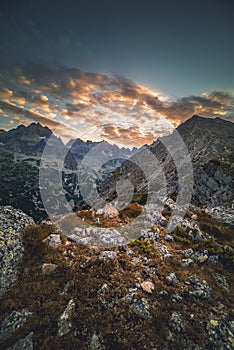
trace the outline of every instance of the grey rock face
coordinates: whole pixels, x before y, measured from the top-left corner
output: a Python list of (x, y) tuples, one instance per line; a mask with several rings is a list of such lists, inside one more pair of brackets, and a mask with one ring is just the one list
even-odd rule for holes
[(93, 246), (102, 246), (106, 247), (111, 246), (117, 246), (124, 245), (127, 243), (126, 238), (119, 233), (117, 229), (112, 228), (92, 227), (84, 228), (76, 227), (68, 237), (69, 239), (78, 243)]
[[(171, 135), (160, 138), (147, 147), (159, 161), (163, 169), (167, 181), (169, 197), (173, 197), (178, 191), (178, 181), (175, 168), (180, 166), (183, 160), (177, 164), (173, 164), (171, 154), (171, 150), (176, 150), (175, 154), (180, 154), (182, 146), (175, 147), (175, 136), (177, 132), (181, 137), (189, 153), (193, 169), (194, 187), (192, 198), (192, 203), (199, 207), (208, 207), (221, 206), (230, 208), (234, 195), (233, 177), (234, 149), (234, 124), (219, 118), (212, 119), (193, 116), (178, 127)], [(147, 193), (147, 187), (144, 179), (141, 173), (133, 163), (127, 162), (123, 163), (117, 175), (130, 179), (136, 190), (135, 198), (139, 199), (143, 201)], [(105, 184), (103, 192), (105, 193), (105, 186), (108, 191), (114, 187), (114, 181), (110, 179), (108, 183)], [(184, 173), (185, 184), (188, 182)], [(173, 207), (169, 201), (168, 203), (169, 207)], [(186, 193), (186, 184), (183, 189)], [(170, 145), (165, 148), (164, 144)], [(164, 186), (162, 180), (160, 185)], [(151, 167), (153, 170), (153, 163)]]
[(32, 338), (33, 334), (32, 332), (24, 338), (20, 340), (12, 346), (6, 350), (33, 350), (34, 346), (33, 347), (33, 342)]
[(58, 320), (58, 331), (57, 333), (58, 337), (62, 337), (67, 334), (72, 330), (73, 326), (71, 319), (72, 314), (75, 309), (75, 304), (73, 300), (71, 299), (68, 304), (65, 310)]
[(102, 348), (100, 340), (97, 334), (95, 332), (92, 336), (90, 346), (90, 350), (101, 350)]
[(18, 265), (23, 256), (23, 252), (24, 250), (22, 240), (24, 231), (27, 225), (31, 225), (34, 224), (33, 219), (28, 216), (21, 211), (8, 206), (3, 208), (1, 205), (0, 210), (0, 296), (2, 296), (17, 279), (17, 273)]
[(11, 313), (8, 317), (5, 318), (1, 326), (0, 335), (0, 339), (1, 341), (5, 341), (14, 331), (23, 326), (28, 320), (32, 314), (28, 309), (23, 309), (21, 310), (15, 311)]

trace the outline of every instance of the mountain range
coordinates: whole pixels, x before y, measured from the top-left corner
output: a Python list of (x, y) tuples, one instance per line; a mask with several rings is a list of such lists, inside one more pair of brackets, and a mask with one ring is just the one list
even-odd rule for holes
[[(233, 222), (233, 163), (234, 133), (233, 124), (218, 118), (210, 119), (193, 116), (168, 135), (130, 154), (126, 149), (118, 153), (118, 146), (109, 146), (106, 142), (96, 143), (73, 140), (66, 145), (49, 130), (38, 124), (22, 126), (10, 131), (0, 131), (0, 182), (0, 348), (4, 350), (40, 349), (119, 350), (232, 350), (234, 345), (233, 298), (233, 271), (234, 257)], [(81, 193), (82, 180), (90, 190), (97, 175), (99, 198), (117, 203), (123, 193), (131, 203), (121, 208), (114, 207), (110, 202), (98, 210), (91, 209)], [(48, 214), (43, 205), (48, 199), (55, 214), (64, 212), (63, 202), (64, 194), (75, 212), (43, 220)], [(146, 223), (137, 219), (146, 211), (149, 199), (157, 200), (162, 206), (160, 212), (153, 207)], [(174, 208), (188, 193), (191, 200), (189, 208), (180, 215), (174, 215)], [(171, 231), (167, 230), (172, 218), (177, 223)], [(100, 170), (100, 160), (106, 160), (108, 165)], [(62, 188), (56, 188), (57, 180), (62, 178)], [(49, 157), (42, 155), (48, 147)], [(119, 161), (108, 158), (108, 152)], [(41, 170), (45, 177), (41, 183)], [(43, 201), (40, 189), (44, 191)], [(84, 161), (87, 168), (81, 166)]]
[[(166, 181), (161, 186), (160, 191), (164, 186), (164, 193), (175, 201), (178, 194), (178, 168), (183, 159), (176, 160), (185, 144), (191, 161), (193, 173), (190, 174), (194, 184), (191, 203), (201, 208), (219, 206), (232, 207), (234, 194), (233, 178), (234, 170), (234, 124), (219, 118), (212, 119), (200, 117), (195, 115), (181, 125), (170, 135), (158, 139), (150, 145), (139, 149), (120, 148), (105, 141), (100, 142), (84, 141), (80, 139), (71, 140), (65, 145), (60, 138), (55, 136), (49, 128), (33, 123), (26, 127), (22, 125), (9, 131), (0, 130), (0, 142), (1, 180), (0, 205), (11, 205), (24, 211), (38, 221), (47, 215), (44, 209), (39, 189), (39, 169), (42, 155), (46, 145), (50, 139), (51, 152), (55, 154), (55, 159), (65, 158), (63, 169), (63, 187), (68, 201), (74, 204), (75, 210), (89, 207), (80, 194), (77, 175), (84, 157), (96, 151), (105, 155), (111, 154), (111, 161), (104, 163), (102, 167), (101, 177), (99, 185), (99, 192), (104, 199), (114, 199), (116, 195), (116, 185), (117, 181), (126, 179), (132, 183), (134, 190), (133, 201), (137, 201), (143, 204), (148, 195), (148, 180), (144, 174), (145, 153), (146, 149), (152, 153), (163, 171)], [(151, 180), (160, 182), (152, 169)], [(135, 159), (142, 159), (142, 166), (138, 164), (134, 164)], [(56, 193), (57, 199), (56, 209), (59, 204), (59, 194)], [(189, 181), (182, 181), (186, 191), (186, 185)], [(175, 141), (175, 135), (179, 135), (180, 140)], [(93, 172), (100, 170), (95, 168), (95, 159)], [(148, 167), (155, 167), (154, 161)], [(57, 172), (56, 166), (50, 165)], [(184, 177), (188, 176), (185, 170)]]
[[(37, 221), (47, 216), (43, 206), (39, 186), (39, 171), (41, 164), (41, 160), (45, 161), (48, 171), (56, 172), (51, 181), (48, 179), (46, 186), (53, 186), (53, 182), (60, 170), (57, 163), (62, 159), (65, 161), (62, 167), (63, 191), (64, 189), (68, 201), (72, 200), (77, 209), (86, 206), (79, 194), (77, 183), (77, 170), (82, 160), (88, 152), (98, 146), (104, 154), (111, 154), (113, 159), (105, 164), (100, 170), (101, 176), (105, 177), (125, 160), (135, 154), (137, 149), (120, 148), (103, 141), (101, 142), (83, 141), (80, 139), (70, 140), (66, 146), (58, 136), (57, 138), (48, 127), (44, 127), (39, 123), (33, 123), (28, 126), (21, 125), (14, 129), (8, 131), (0, 130), (0, 153), (1, 171), (0, 178), (2, 186), (0, 192), (0, 203), (3, 205), (11, 205), (22, 210), (33, 217)], [(49, 157), (42, 156), (46, 146)], [(54, 193), (58, 202), (60, 202), (59, 197), (62, 193)]]

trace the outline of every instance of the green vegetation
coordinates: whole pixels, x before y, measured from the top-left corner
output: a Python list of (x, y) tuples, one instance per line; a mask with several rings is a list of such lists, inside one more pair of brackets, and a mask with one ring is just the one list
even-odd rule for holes
[(139, 239), (135, 240), (130, 243), (129, 242), (129, 246), (137, 249), (139, 253), (144, 253), (142, 254), (150, 255), (152, 252), (152, 245), (149, 239), (147, 238), (140, 237)]
[(211, 255), (217, 255), (224, 263), (233, 264), (234, 264), (234, 249), (233, 249), (229, 246), (224, 246), (218, 243), (217, 242), (214, 237), (210, 237), (198, 243), (196, 247), (194, 247), (198, 250), (202, 250), (201, 249), (207, 250)]
[(191, 244), (191, 239), (190, 239), (187, 231), (181, 227), (179, 226), (178, 225), (172, 235), (175, 240), (186, 245), (187, 245)]

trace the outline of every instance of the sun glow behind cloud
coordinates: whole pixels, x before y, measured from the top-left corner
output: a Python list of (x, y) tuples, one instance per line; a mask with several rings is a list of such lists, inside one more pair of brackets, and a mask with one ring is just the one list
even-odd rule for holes
[(174, 101), (159, 91), (154, 91), (144, 86), (135, 83), (121, 76), (112, 76), (83, 72), (77, 69), (69, 69), (65, 67), (54, 67), (32, 64), (7, 72), (2, 72), (3, 79), (0, 83), (0, 107), (2, 111), (0, 114), (2, 127), (9, 128), (21, 123), (26, 124), (30, 121), (37, 121), (49, 127), (66, 140), (77, 137), (99, 141), (103, 139), (125, 146), (140, 146), (146, 143), (150, 143), (158, 137), (170, 133), (174, 127), (195, 114), (207, 117), (221, 116), (229, 120), (233, 120), (234, 110), (234, 97), (231, 93), (218, 91), (206, 92), (201, 96), (193, 96), (183, 97)]

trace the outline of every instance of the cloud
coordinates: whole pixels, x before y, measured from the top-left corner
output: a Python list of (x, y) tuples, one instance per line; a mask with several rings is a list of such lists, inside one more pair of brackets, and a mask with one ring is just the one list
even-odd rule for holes
[(129, 146), (140, 146), (146, 143), (152, 143), (155, 139), (155, 134), (149, 131), (144, 132), (139, 128), (141, 127), (134, 125), (136, 126), (126, 128), (109, 125), (103, 125), (102, 128), (101, 136), (105, 139), (112, 142), (124, 145), (126, 143), (126, 139)]
[(0, 88), (0, 97), (3, 98), (8, 98), (12, 96), (13, 95), (13, 91), (12, 91), (7, 88), (3, 87), (4, 88)]
[(25, 85), (30, 85), (32, 82), (24, 76), (23, 75), (19, 75), (18, 78), (18, 82)]
[(164, 96), (160, 91), (153, 91), (122, 76), (116, 75), (110, 76), (103, 74), (84, 72), (76, 68), (69, 68), (62, 66), (51, 66), (43, 64), (27, 64), (9, 72), (2, 72), (2, 81), (0, 91), (1, 107), (4, 113), (20, 113), (30, 119), (37, 120), (51, 128), (55, 128), (59, 125), (65, 125), (64, 130), (60, 127), (59, 132), (63, 135), (76, 132), (78, 137), (86, 138), (86, 135), (90, 135), (90, 130), (95, 130), (91, 136), (98, 140), (103, 138), (128, 145), (150, 143), (158, 137), (171, 131), (172, 127), (176, 126), (187, 119), (196, 114), (206, 117), (214, 117), (219, 116), (228, 120), (234, 120), (234, 96), (230, 92), (216, 91), (205, 92), (200, 96), (186, 96), (172, 101), (168, 96)]
[(50, 108), (50, 104), (47, 96), (45, 95), (36, 95), (36, 96), (32, 98), (31, 103), (33, 106), (46, 112), (51, 112), (52, 114), (52, 109)]
[(67, 137), (68, 132), (71, 135), (76, 135), (76, 129), (72, 128), (71, 127), (59, 122), (50, 119), (32, 110), (28, 110), (14, 104), (8, 101), (0, 101), (0, 108), (9, 112), (12, 117), (12, 119), (20, 121), (24, 121), (23, 120), (24, 117), (30, 120), (30, 121), (34, 121), (39, 123), (45, 126), (47, 126), (54, 131), (58, 133), (62, 136)]

